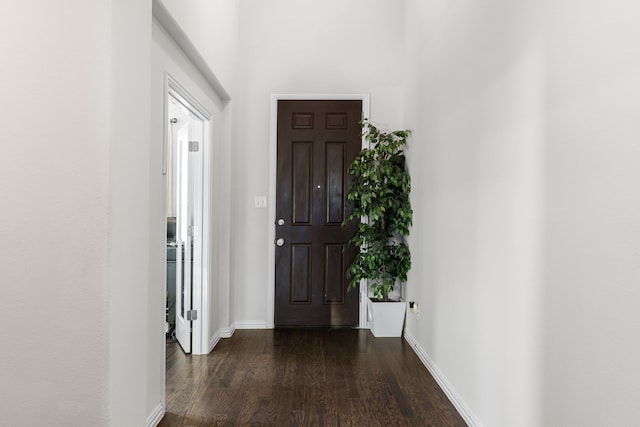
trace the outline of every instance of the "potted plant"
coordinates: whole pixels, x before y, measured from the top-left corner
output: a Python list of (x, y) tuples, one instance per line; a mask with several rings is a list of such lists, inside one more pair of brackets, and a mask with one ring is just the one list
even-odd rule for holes
[[(353, 178), (352, 184), (346, 197), (353, 205), (353, 209), (345, 221), (361, 221), (354, 235), (348, 243), (357, 247), (355, 259), (346, 271), (349, 282), (348, 289), (357, 288), (362, 279), (366, 279), (372, 296), (368, 302), (368, 307), (372, 333), (376, 336), (401, 336), (407, 304), (403, 301), (391, 301), (390, 295), (397, 285), (406, 281), (411, 262), (410, 252), (405, 240), (412, 222), (413, 213), (409, 198), (411, 186), (410, 177), (402, 149), (411, 131), (401, 130), (390, 132), (382, 132), (368, 121), (361, 121), (362, 131), (368, 146), (361, 151), (348, 168)], [(391, 327), (391, 321), (377, 318), (378, 312), (386, 313), (391, 311), (396, 311), (396, 324)]]

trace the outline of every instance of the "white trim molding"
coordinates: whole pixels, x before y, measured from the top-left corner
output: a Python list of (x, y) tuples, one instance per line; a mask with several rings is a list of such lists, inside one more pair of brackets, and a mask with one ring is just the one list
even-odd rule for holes
[(207, 354), (211, 352), (218, 343), (222, 337), (222, 336), (221, 332), (214, 334), (209, 341), (208, 345), (208, 349)]
[(233, 323), (227, 328), (223, 328), (219, 331), (221, 338), (228, 338), (232, 337), (235, 332), (236, 328), (235, 323)]
[(160, 423), (165, 413), (164, 403), (160, 402), (154, 409), (150, 415), (147, 418), (145, 425), (147, 427), (156, 427)]
[[(276, 177), (277, 165), (277, 106), (279, 100), (338, 100), (342, 101), (355, 100), (362, 100), (362, 117), (368, 119), (370, 112), (370, 97), (369, 93), (341, 94), (326, 93), (322, 94), (312, 93), (272, 93), (270, 99), (270, 138), (269, 161), (269, 199), (267, 205), (269, 209), (269, 219), (268, 224), (275, 224)], [(267, 320), (265, 328), (274, 328), (275, 305), (275, 247), (273, 243), (275, 239), (275, 227), (269, 227), (268, 236), (268, 256), (269, 264), (267, 290)], [(361, 284), (360, 291), (359, 328), (368, 328), (366, 317), (366, 287)], [(238, 323), (238, 329), (262, 329), (260, 328), (242, 328)], [(363, 148), (365, 143), (363, 137)]]
[(235, 322), (235, 328), (238, 329), (272, 329), (274, 325), (268, 325), (268, 321), (239, 321)]
[(482, 423), (477, 419), (469, 407), (449, 382), (448, 380), (431, 359), (426, 352), (409, 332), (405, 331), (404, 338), (409, 344), (439, 385), (469, 427), (483, 427)]

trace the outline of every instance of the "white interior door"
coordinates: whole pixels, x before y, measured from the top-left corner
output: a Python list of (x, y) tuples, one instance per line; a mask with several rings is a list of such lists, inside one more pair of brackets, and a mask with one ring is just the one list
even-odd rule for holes
[(191, 212), (188, 194), (189, 184), (188, 152), (189, 130), (188, 116), (184, 113), (176, 114), (179, 118), (174, 128), (177, 129), (175, 141), (175, 170), (176, 192), (175, 196), (176, 210), (176, 289), (175, 293), (176, 297), (176, 329), (175, 336), (185, 352), (191, 352), (191, 321), (190, 314), (192, 299), (191, 239), (189, 225), (189, 219)]
[(202, 120), (191, 114), (188, 109), (175, 99), (172, 99), (172, 136), (173, 153), (172, 157), (173, 169), (172, 177), (175, 182), (176, 250), (176, 285), (175, 336), (185, 352), (189, 354), (192, 350), (192, 324), (197, 318), (198, 309), (194, 309), (193, 290), (201, 286), (202, 244), (202, 157), (200, 148), (202, 143), (204, 124)]

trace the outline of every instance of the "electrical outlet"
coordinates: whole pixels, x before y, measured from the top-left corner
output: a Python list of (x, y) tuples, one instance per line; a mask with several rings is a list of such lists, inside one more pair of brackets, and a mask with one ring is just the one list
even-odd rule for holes
[(419, 311), (417, 302), (413, 301), (410, 301), (409, 304), (409, 310), (411, 314), (416, 315), (417, 315)]

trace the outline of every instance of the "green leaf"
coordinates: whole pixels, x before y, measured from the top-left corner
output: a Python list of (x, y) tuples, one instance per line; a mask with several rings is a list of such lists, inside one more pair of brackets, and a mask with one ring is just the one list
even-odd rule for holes
[(350, 289), (356, 288), (361, 279), (367, 279), (374, 295), (379, 298), (386, 297), (393, 289), (397, 281), (405, 282), (411, 263), (410, 251), (404, 242), (404, 237), (408, 236), (413, 214), (410, 202), (411, 181), (402, 148), (406, 143), (411, 131), (403, 130), (388, 132), (381, 131), (365, 119), (361, 122), (362, 134), (370, 146), (362, 150), (347, 169), (353, 178), (346, 198), (352, 203), (352, 209), (343, 225), (363, 217), (368, 217), (368, 223), (360, 223), (348, 244), (358, 248), (354, 261), (347, 269)]

